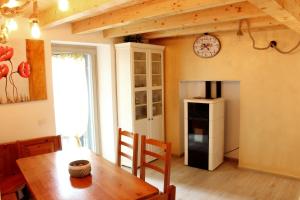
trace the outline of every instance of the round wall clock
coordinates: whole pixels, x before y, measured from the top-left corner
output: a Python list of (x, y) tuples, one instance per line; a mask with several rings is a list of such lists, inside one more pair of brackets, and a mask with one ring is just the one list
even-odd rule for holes
[(219, 53), (221, 46), (219, 39), (217, 37), (210, 35), (206, 34), (197, 38), (194, 43), (193, 47), (195, 54), (203, 58), (210, 58), (215, 56)]

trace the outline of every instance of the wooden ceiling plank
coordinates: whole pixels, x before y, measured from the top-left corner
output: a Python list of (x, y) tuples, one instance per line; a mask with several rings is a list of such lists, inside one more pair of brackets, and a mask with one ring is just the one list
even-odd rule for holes
[(65, 23), (81, 19), (87, 17), (110, 11), (116, 9), (122, 8), (124, 7), (131, 6), (138, 3), (144, 2), (146, 0), (69, 0), (69, 10), (65, 12), (60, 11), (57, 6), (57, 4), (54, 4), (46, 10), (40, 11), (39, 16), (40, 25), (45, 28), (56, 26)]
[(107, 38), (111, 38), (129, 35), (136, 34), (140, 34), (149, 32), (153, 32), (165, 30), (172, 29), (208, 24), (223, 22), (256, 17), (265, 16), (265, 13), (264, 13), (256, 7), (251, 4), (247, 2), (241, 2), (243, 3), (238, 3), (219, 7), (198, 11), (184, 14), (167, 17), (159, 19), (152, 20), (148, 20), (132, 24), (126, 26), (103, 30), (103, 36)]
[[(162, 31), (150, 33), (143, 34), (143, 37), (147, 39), (165, 38), (169, 37), (173, 37), (190, 35), (207, 33), (218, 32), (234, 31), (238, 31), (240, 20), (236, 21), (235, 19), (235, 21), (225, 22), (213, 24), (203, 25), (192, 27), (186, 27), (178, 29)], [(260, 18), (255, 18), (249, 19), (251, 30), (259, 28), (274, 27), (275, 27), (281, 24), (276, 20), (271, 17), (258, 17)], [(247, 29), (246, 22), (242, 23), (242, 30), (243, 30)]]
[[(255, 32), (262, 32), (271, 31), (280, 30), (284, 30), (288, 29), (287, 27), (281, 24), (279, 25), (264, 27), (259, 27), (251, 29), (252, 33)], [(213, 32), (213, 34), (223, 34), (221, 35), (228, 34), (232, 34), (237, 30), (231, 30), (227, 31), (223, 31), (217, 32)]]
[(88, 18), (83, 20), (72, 23), (72, 32), (76, 34), (81, 33), (86, 33), (98, 31), (119, 26), (125, 25), (142, 20), (155, 18), (160, 17), (164, 17), (188, 12), (192, 12), (197, 10), (201, 10), (224, 5), (236, 3), (246, 1), (244, 0), (153, 0), (137, 4), (132, 6), (109, 12), (93, 17)]
[(291, 0), (249, 0), (249, 2), (256, 6), (261, 10), (286, 26), (298, 33), (300, 33), (300, 16), (299, 14), (300, 10), (300, 6), (299, 1)]

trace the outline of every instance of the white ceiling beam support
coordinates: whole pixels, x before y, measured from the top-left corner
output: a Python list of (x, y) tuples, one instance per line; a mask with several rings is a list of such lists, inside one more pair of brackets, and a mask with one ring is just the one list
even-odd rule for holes
[(157, 19), (149, 20), (120, 27), (104, 30), (103, 33), (104, 37), (111, 38), (129, 35), (160, 31), (179, 28), (208, 24), (231, 21), (236, 20), (264, 16), (266, 15), (260, 10), (258, 8), (247, 2), (243, 2), (241, 3), (231, 4), (229, 5), (213, 8), (198, 11)]
[(77, 20), (84, 18), (101, 13), (107, 12), (112, 10), (121, 8), (125, 6), (130, 6), (144, 1), (146, 0), (69, 0), (69, 10), (64, 12), (60, 11), (56, 3), (49, 8), (39, 13), (39, 19), (41, 27), (51, 27), (59, 25), (65, 23)]
[(275, 19), (279, 22), (298, 33), (300, 33), (300, 14), (299, 16), (300, 10), (300, 5), (299, 1), (293, 0), (250, 0), (248, 1), (259, 8), (259, 9)]
[(169, 16), (181, 14), (210, 8), (244, 1), (246, 0), (153, 0), (137, 4), (132, 6), (109, 12), (103, 13), (103, 14), (85, 19), (72, 23), (72, 32), (76, 34), (81, 33), (86, 33), (93, 32), (116, 27), (129, 24), (135, 22), (142, 21), (146, 19), (152, 19)]

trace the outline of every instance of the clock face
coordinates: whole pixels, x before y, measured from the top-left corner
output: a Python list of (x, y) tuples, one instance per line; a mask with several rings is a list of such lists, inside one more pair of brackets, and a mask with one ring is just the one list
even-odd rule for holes
[(195, 54), (201, 57), (206, 58), (210, 58), (215, 56), (219, 53), (221, 46), (220, 41), (215, 37), (211, 35), (203, 35), (196, 39), (193, 46)]

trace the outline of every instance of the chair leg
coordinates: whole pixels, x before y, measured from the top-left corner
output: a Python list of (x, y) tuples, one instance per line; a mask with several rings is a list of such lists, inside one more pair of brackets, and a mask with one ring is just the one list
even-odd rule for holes
[(132, 167), (132, 171), (133, 175), (137, 176), (137, 168), (138, 162), (137, 164), (138, 160), (138, 134), (135, 133), (134, 135), (133, 142), (133, 152)]
[(118, 142), (117, 157), (117, 163), (116, 161), (117, 166), (121, 167), (121, 134), (122, 130), (120, 127), (118, 130)]
[(176, 196), (176, 187), (174, 185), (170, 185), (168, 188), (168, 200), (175, 200)]
[(145, 164), (144, 166), (145, 160), (145, 154), (144, 154), (146, 142), (145, 139), (146, 141), (146, 137), (143, 135), (141, 138), (141, 158), (140, 163), (141, 161), (140, 166), (140, 177), (144, 182), (145, 180)]
[(164, 193), (166, 193), (168, 189), (168, 188), (170, 185), (170, 181), (171, 165), (171, 143), (167, 143), (166, 156), (165, 170), (164, 183)]

